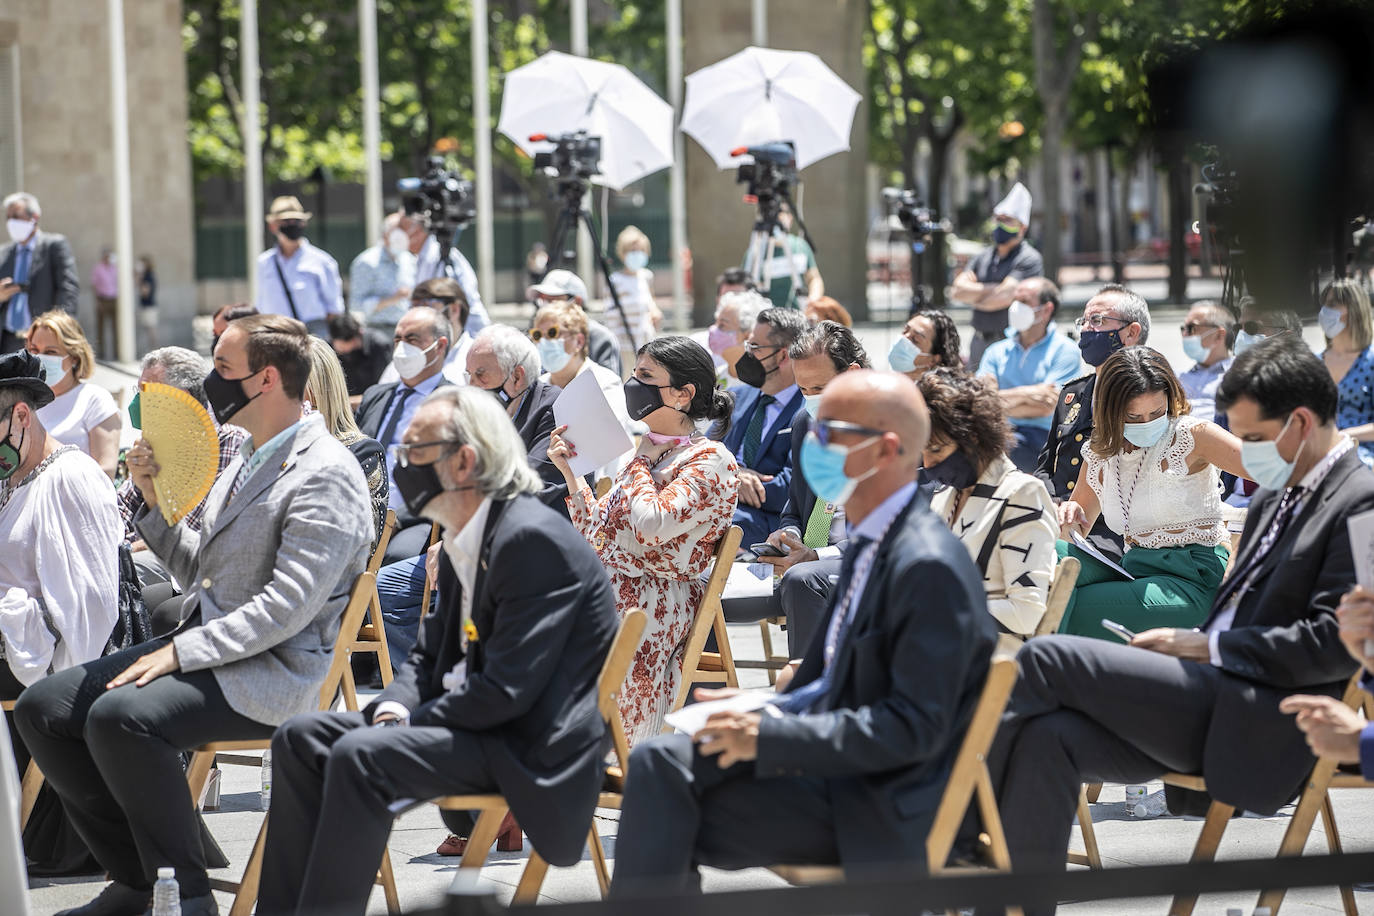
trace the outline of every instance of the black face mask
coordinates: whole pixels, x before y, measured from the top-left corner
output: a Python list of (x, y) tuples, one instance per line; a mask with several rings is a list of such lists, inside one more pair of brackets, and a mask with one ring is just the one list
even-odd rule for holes
[(736, 361), (735, 368), (736, 375), (741, 382), (751, 387), (760, 388), (764, 385), (768, 375), (778, 370), (776, 366), (772, 369), (765, 369), (761, 361), (748, 350)]
[(956, 448), (951, 454), (937, 464), (925, 468), (927, 477), (941, 484), (957, 490), (962, 490), (972, 486), (978, 479), (977, 470), (963, 452)]
[[(423, 509), (435, 498), (450, 489), (443, 486), (438, 475), (437, 461), (426, 465), (402, 464), (397, 462), (392, 471), (392, 478), (410, 514), (420, 518)], [(475, 484), (451, 488), (454, 491), (475, 490)]]
[(501, 385), (490, 389), (483, 389), (493, 395), (503, 407), (507, 407), (515, 398), (507, 392), (504, 387), (504, 380)]
[(301, 223), (282, 223), (277, 228), (277, 232), (286, 239), (294, 241), (301, 239), (305, 233), (305, 226)]
[(239, 379), (226, 379), (216, 370), (212, 370), (203, 383), (207, 399), (218, 423), (222, 426), (259, 395), (248, 396), (243, 388), (242, 382), (259, 373), (252, 373)]
[(1123, 348), (1124, 344), (1120, 337), (1120, 330), (1100, 331), (1085, 330), (1081, 333), (1078, 345), (1085, 362), (1094, 367), (1100, 366), (1115, 352)]
[(644, 382), (637, 378), (631, 377), (623, 386), (624, 397), (628, 414), (632, 420), (642, 420), (659, 408), (665, 406), (662, 397), (660, 388)]

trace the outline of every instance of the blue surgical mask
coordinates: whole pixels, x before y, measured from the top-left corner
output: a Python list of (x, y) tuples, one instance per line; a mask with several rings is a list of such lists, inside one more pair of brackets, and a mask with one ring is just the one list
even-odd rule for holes
[(648, 254), (641, 250), (633, 250), (626, 253), (623, 259), (624, 264), (630, 269), (636, 271), (644, 269), (647, 265), (648, 261)]
[(1333, 338), (1339, 335), (1346, 327), (1346, 323), (1339, 310), (1323, 305), (1318, 312), (1318, 322), (1324, 335), (1328, 338)]
[(1237, 356), (1255, 344), (1265, 339), (1268, 335), (1258, 334), (1251, 335), (1242, 330), (1237, 332), (1234, 345), (1234, 351)]
[(1085, 330), (1081, 332), (1078, 345), (1085, 362), (1094, 367), (1100, 366), (1115, 352), (1125, 346), (1121, 340), (1119, 330), (1101, 331)]
[(1183, 350), (1187, 358), (1195, 362), (1202, 362), (1208, 353), (1204, 346), (1200, 335), (1183, 336), (1182, 341)]
[(545, 370), (551, 373), (556, 373), (563, 369), (571, 359), (571, 355), (567, 352), (561, 339), (550, 339), (546, 337), (539, 341), (537, 347), (541, 362)]
[(899, 336), (893, 343), (889, 351), (888, 358), (889, 366), (895, 371), (903, 373), (915, 372), (915, 359), (919, 356), (923, 355), (917, 346), (909, 339), (904, 336)]
[(800, 452), (801, 469), (807, 483), (819, 499), (841, 507), (852, 495), (858, 484), (877, 471), (876, 465), (855, 479), (847, 476), (844, 469), (848, 456), (853, 451), (868, 447), (879, 440), (879, 436), (873, 436), (864, 441), (848, 447), (835, 444), (822, 445), (813, 432), (809, 432), (803, 441)]
[(816, 418), (819, 405), (822, 396), (819, 394), (814, 395), (804, 395), (804, 408), (807, 413), (813, 420)]
[(45, 381), (50, 388), (58, 384), (66, 374), (66, 370), (63, 365), (65, 357), (48, 354), (33, 354), (40, 363), (45, 373)]
[(1139, 448), (1148, 449), (1158, 442), (1169, 428), (1171, 417), (1167, 414), (1148, 422), (1136, 423), (1124, 423), (1124, 437), (1131, 444)]
[(1255, 442), (1249, 441), (1241, 441), (1241, 450), (1242, 465), (1247, 475), (1262, 488), (1272, 490), (1280, 490), (1287, 486), (1307, 440), (1304, 439), (1291, 461), (1284, 460), (1279, 451), (1277, 442), (1284, 436), (1293, 418), (1291, 413), (1283, 428), (1275, 439)]

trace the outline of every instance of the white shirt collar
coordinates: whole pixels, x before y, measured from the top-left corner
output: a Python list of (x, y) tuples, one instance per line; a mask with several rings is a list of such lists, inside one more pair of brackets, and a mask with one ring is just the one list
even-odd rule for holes
[(456, 535), (446, 534), (443, 540), (445, 550), (466, 590), (470, 591), (481, 549), (481, 541), (493, 501), (489, 496), (484, 498), (477, 509)]
[(1341, 457), (1355, 445), (1354, 440), (1347, 435), (1341, 434), (1328, 453), (1308, 471), (1297, 486), (1309, 493), (1319, 487), (1334, 465)]

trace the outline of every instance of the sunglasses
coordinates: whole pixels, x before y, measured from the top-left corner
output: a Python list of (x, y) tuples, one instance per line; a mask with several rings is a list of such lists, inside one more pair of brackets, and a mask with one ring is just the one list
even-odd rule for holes
[(1206, 323), (1189, 322), (1181, 325), (1180, 328), (1181, 333), (1186, 336), (1191, 336), (1198, 333), (1203, 329), (1214, 329), (1219, 327), (1218, 325)]
[(830, 444), (833, 434), (837, 432), (844, 433), (852, 433), (870, 436), (883, 436), (887, 431), (839, 420), (819, 420), (811, 424), (811, 431), (822, 446), (826, 446)]
[(531, 340), (537, 343), (544, 338), (551, 340), (557, 340), (560, 335), (560, 327), (554, 326), (546, 332), (542, 332), (537, 329), (531, 329), (528, 333)]

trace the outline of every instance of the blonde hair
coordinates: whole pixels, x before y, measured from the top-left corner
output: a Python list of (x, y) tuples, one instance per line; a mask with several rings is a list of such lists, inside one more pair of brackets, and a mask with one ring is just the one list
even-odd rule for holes
[(313, 406), (322, 416), (331, 435), (344, 444), (350, 444), (363, 437), (349, 407), (346, 383), (342, 367), (332, 346), (319, 338), (311, 336), (309, 346), (310, 371), (305, 387), (306, 393)]
[(1335, 279), (1323, 289), (1319, 301), (1320, 305), (1344, 305), (1346, 309), (1346, 325), (1349, 330), (1352, 343), (1359, 349), (1368, 348), (1374, 341), (1374, 317), (1371, 313), (1371, 303), (1368, 295), (1356, 280), (1349, 278)]
[(623, 260), (625, 253), (633, 246), (640, 244), (644, 247), (646, 254), (651, 254), (651, 245), (648, 236), (636, 226), (628, 225), (617, 235), (616, 248), (616, 255)]
[(537, 326), (544, 317), (552, 318), (562, 333), (583, 335), (585, 341), (576, 354), (584, 357), (588, 356), (588, 326), (586, 313), (580, 305), (571, 300), (555, 300), (539, 308), (534, 318), (533, 326)]
[(53, 310), (44, 313), (33, 319), (27, 333), (30, 338), (36, 329), (45, 329), (58, 338), (60, 344), (75, 361), (73, 376), (77, 381), (84, 381), (93, 374), (95, 360), (93, 350), (77, 320), (66, 312), (59, 310)]

